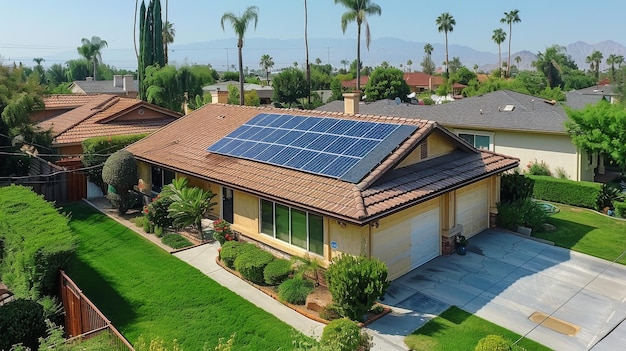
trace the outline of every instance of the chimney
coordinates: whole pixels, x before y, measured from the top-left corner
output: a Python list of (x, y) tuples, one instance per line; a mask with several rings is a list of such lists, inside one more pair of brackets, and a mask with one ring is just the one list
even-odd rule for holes
[(87, 77), (86, 76), (85, 81), (92, 82), (93, 81), (93, 77)]
[(223, 104), (227, 104), (228, 102), (228, 91), (221, 91), (218, 87), (217, 90), (211, 91), (212, 104), (219, 104), (217, 103)]
[(114, 75), (113, 78), (113, 86), (116, 87), (122, 88), (123, 86), (122, 75)]
[(123, 78), (123, 90), (127, 92), (132, 92), (136, 91), (135, 87), (134, 86), (134, 80), (132, 75), (124, 75)]
[(341, 95), (344, 97), (344, 113), (349, 114), (358, 114), (359, 112), (359, 108), (360, 92), (355, 92), (351, 93), (345, 93)]

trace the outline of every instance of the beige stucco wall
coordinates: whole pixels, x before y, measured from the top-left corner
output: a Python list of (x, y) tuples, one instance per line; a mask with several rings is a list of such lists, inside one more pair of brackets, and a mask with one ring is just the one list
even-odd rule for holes
[[(532, 133), (524, 133), (505, 131), (497, 131), (494, 136), (494, 151), (499, 153), (516, 157), (520, 159), (520, 168), (524, 171), (529, 163), (536, 161), (544, 161), (555, 176), (557, 168), (561, 167), (566, 173), (570, 179), (579, 181), (583, 180), (588, 181), (593, 181), (593, 166), (588, 165), (586, 155), (578, 152), (576, 147), (572, 144), (571, 139), (568, 135), (542, 134)], [(579, 173), (579, 164), (582, 165)]]
[[(427, 158), (424, 160), (447, 154), (455, 150), (457, 146), (450, 142), (449, 138), (444, 136), (439, 132), (435, 130), (427, 139)], [(413, 164), (420, 162), (422, 160), (421, 155), (421, 151), (422, 145), (418, 145), (396, 168), (401, 168)]]

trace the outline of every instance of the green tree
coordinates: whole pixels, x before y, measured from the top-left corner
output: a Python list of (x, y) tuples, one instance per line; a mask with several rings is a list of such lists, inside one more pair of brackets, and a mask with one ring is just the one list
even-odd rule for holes
[(346, 59), (342, 59), (340, 62), (343, 66), (344, 71), (347, 72), (347, 66), (350, 62), (347, 60)]
[(262, 54), (259, 64), (260, 68), (262, 68), (266, 73), (266, 81), (268, 85), (270, 84), (269, 75), (270, 72), (274, 65), (274, 62), (272, 57), (268, 54), (264, 54), (263, 56)]
[(594, 74), (596, 80), (600, 79), (599, 78), (599, 68), (601, 62), (603, 58), (603, 56), (601, 52), (597, 50), (594, 50), (590, 55), (586, 57), (586, 63), (590, 64), (590, 70), (595, 73)]
[(508, 54), (507, 67), (511, 67), (511, 48), (512, 30), (512, 26), (513, 24), (521, 22), (521, 20), (519, 16), (519, 9), (515, 9), (504, 13), (504, 17), (500, 20), (501, 23), (505, 23), (509, 25), (509, 33), (508, 38), (509, 36), (508, 47)]
[(506, 39), (506, 33), (503, 29), (499, 28), (493, 31), (492, 40), (497, 44), (498, 48), (498, 68), (502, 71), (501, 49), (501, 43), (503, 43)]
[(82, 45), (77, 48), (79, 54), (92, 63), (93, 67), (93, 79), (97, 80), (96, 76), (97, 72), (97, 65), (102, 62), (102, 58), (101, 53), (102, 49), (108, 46), (108, 43), (104, 40), (97, 36), (92, 36), (91, 40), (84, 38), (81, 41)]
[(197, 97), (203, 95), (202, 87), (203, 83), (193, 72), (189, 67), (185, 66), (178, 69), (174, 66), (168, 65), (161, 68), (158, 66), (148, 66), (145, 73), (144, 83), (147, 88), (146, 95), (146, 101), (171, 110), (179, 112), (183, 112), (183, 104), (185, 100), (185, 92), (189, 100), (192, 104), (192, 109)]
[(46, 80), (51, 86), (56, 86), (67, 81), (66, 71), (64, 67), (60, 64), (52, 64), (46, 71)]
[(566, 126), (574, 144), (579, 147), (589, 152), (598, 152), (608, 156), (618, 165), (624, 170), (626, 170), (626, 110), (622, 104), (612, 104), (603, 100), (594, 105), (589, 105), (580, 110), (575, 110), (566, 108), (567, 113), (570, 120), (566, 122)]
[(169, 61), (168, 54), (168, 46), (174, 42), (176, 32), (174, 28), (174, 24), (166, 21), (163, 26), (162, 38), (164, 46), (164, 61), (165, 65), (167, 65)]
[(438, 27), (438, 32), (444, 32), (445, 36), (445, 61), (446, 69), (445, 78), (449, 77), (449, 71), (448, 48), (448, 32), (452, 32), (456, 23), (455, 19), (449, 13), (445, 12), (436, 18), (436, 23)]
[[(239, 88), (240, 92), (244, 92), (244, 78), (243, 65), (242, 50), (244, 43), (244, 36), (250, 22), (254, 21), (254, 26), (256, 30), (258, 19), (258, 6), (249, 6), (239, 18), (233, 12), (228, 12), (223, 15), (221, 19), (221, 27), (225, 31), (224, 24), (226, 21), (230, 22), (233, 30), (238, 37), (237, 46), (238, 50), (239, 72)], [(240, 94), (240, 105), (245, 105), (244, 94)]]
[(431, 75), (435, 72), (435, 64), (433, 60), (432, 59), (432, 53), (434, 50), (433, 46), (429, 43), (427, 43), (424, 47), (425, 56), (421, 64), (422, 70), (422, 72), (426, 74)]
[(138, 60), (139, 82), (140, 86), (139, 91), (139, 97), (143, 100), (147, 101), (147, 93), (149, 85), (146, 82), (147, 68), (150, 66), (165, 67), (165, 58), (163, 36), (163, 24), (161, 16), (161, 11), (160, 0), (151, 0), (146, 8), (144, 0), (140, 8), (140, 52)]
[(563, 82), (562, 77), (563, 69), (562, 65), (565, 64), (568, 58), (565, 53), (565, 47), (555, 45), (546, 49), (543, 53), (538, 52), (536, 61), (531, 62), (535, 68), (545, 76), (550, 87), (562, 86)]
[(459, 57), (453, 57), (451, 61), (449, 63), (449, 72), (452, 74), (456, 73), (460, 68), (464, 67), (462, 63), (461, 62)]
[(107, 197), (115, 209), (117, 209), (119, 214), (125, 214), (136, 198), (128, 192), (138, 183), (137, 163), (134, 157), (129, 151), (123, 149), (115, 152), (106, 160), (102, 170), (102, 180), (109, 185), (109, 190)]
[(403, 76), (403, 72), (399, 69), (392, 67), (385, 67), (381, 65), (381, 66), (374, 69), (367, 84), (366, 84), (364, 92), (368, 101), (374, 101), (382, 99), (394, 99), (398, 97), (405, 102), (410, 91), (410, 89)]
[(408, 68), (408, 72), (411, 72), (411, 67), (413, 63), (412, 60), (408, 59), (406, 64)]
[(217, 195), (198, 187), (187, 187), (187, 178), (177, 178), (172, 181), (172, 183), (164, 187), (165, 194), (161, 196), (167, 196), (173, 202), (169, 205), (168, 212), (169, 216), (173, 219), (173, 226), (182, 228), (191, 225), (197, 230), (199, 238), (203, 239), (202, 225), (201, 221), (204, 216), (216, 203), (210, 201)]
[(457, 82), (461, 84), (467, 85), (471, 80), (476, 79), (476, 74), (463, 65), (462, 67), (461, 67), (453, 73), (451, 75), (450, 80), (454, 82)]
[[(367, 49), (369, 50), (371, 39), (371, 35), (369, 25), (367, 21), (367, 16), (381, 15), (382, 11), (380, 6), (368, 0), (335, 0), (335, 4), (342, 4), (347, 10), (342, 16), (341, 21), (342, 31), (345, 33), (348, 24), (355, 21), (357, 25), (357, 53), (356, 62), (361, 63), (361, 28), (362, 24), (365, 24), (365, 40)], [(356, 89), (360, 91), (360, 79), (361, 71), (359, 66), (356, 71)]]
[(283, 103), (288, 103), (290, 107), (294, 103), (295, 103), (300, 99), (305, 97), (309, 94), (307, 82), (303, 72), (295, 68), (287, 68), (279, 74), (273, 79), (273, 85), (274, 91), (272, 100)]

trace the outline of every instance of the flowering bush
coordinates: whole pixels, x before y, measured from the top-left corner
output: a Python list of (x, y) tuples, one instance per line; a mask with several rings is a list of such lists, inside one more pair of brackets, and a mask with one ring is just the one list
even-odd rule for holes
[(235, 239), (234, 233), (232, 231), (230, 227), (230, 223), (222, 219), (220, 219), (213, 222), (213, 235), (216, 240), (222, 245), (227, 241), (231, 241)]
[(549, 168), (547, 164), (543, 161), (540, 162), (536, 160), (532, 161), (534, 162), (529, 162), (526, 167), (527, 167), (527, 173), (533, 175), (538, 175), (551, 176), (551, 173)]
[(158, 226), (162, 228), (167, 228), (171, 227), (173, 223), (173, 219), (169, 216), (168, 209), (173, 200), (168, 196), (164, 196), (158, 195), (157, 197), (153, 198), (151, 203), (147, 206), (144, 207), (144, 212), (149, 222), (155, 226)]

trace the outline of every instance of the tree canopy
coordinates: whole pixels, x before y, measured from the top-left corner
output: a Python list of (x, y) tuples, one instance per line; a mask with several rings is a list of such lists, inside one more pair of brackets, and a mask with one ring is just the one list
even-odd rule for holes
[(568, 115), (570, 120), (566, 122), (566, 126), (574, 144), (579, 147), (587, 151), (594, 152), (599, 152), (608, 156), (618, 165), (624, 170), (626, 170), (626, 108), (620, 104), (612, 104), (604, 100), (594, 105), (589, 105), (581, 110), (566, 109)]
[(295, 68), (287, 68), (273, 79), (273, 85), (274, 89), (273, 100), (283, 103), (287, 103), (290, 106), (298, 101), (298, 99), (308, 96), (308, 85), (303, 72)]
[(382, 67), (382, 66), (374, 69), (365, 88), (366, 101), (374, 101), (387, 98), (388, 99), (394, 99), (397, 97), (406, 102), (407, 96), (410, 92), (410, 89), (403, 76), (403, 72), (399, 69), (392, 67)]
[(82, 45), (77, 48), (78, 53), (86, 59), (87, 61), (92, 63), (93, 67), (93, 79), (96, 80), (97, 68), (98, 64), (102, 62), (101, 50), (109, 45), (105, 40), (103, 40), (97, 36), (93, 36), (90, 40), (84, 37), (81, 41)]

